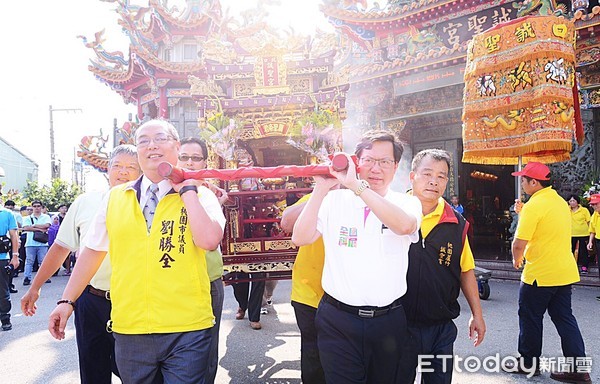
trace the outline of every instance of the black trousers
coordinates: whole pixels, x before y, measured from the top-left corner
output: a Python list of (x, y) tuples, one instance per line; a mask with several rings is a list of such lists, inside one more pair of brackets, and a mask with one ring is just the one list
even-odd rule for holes
[(107, 331), (107, 324), (110, 318), (111, 302), (105, 298), (90, 294), (86, 288), (76, 303), (75, 317), (76, 338), (78, 349), (81, 384), (111, 384), (112, 372), (119, 376), (115, 360), (114, 348), (115, 344), (113, 334)]
[(578, 254), (578, 258), (577, 260), (578, 264), (587, 268), (589, 267), (590, 260), (589, 253), (587, 249), (587, 245), (590, 237), (572, 237), (572, 251), (574, 254), (577, 243), (579, 243)]
[(318, 344), (321, 362), (324, 370), (327, 383), (362, 384), (385, 384), (394, 383), (402, 350), (402, 345), (407, 339), (407, 324), (404, 309), (401, 305), (379, 317), (367, 318), (346, 312), (341, 309), (322, 299), (317, 310), (315, 322), (318, 334)]
[(11, 300), (9, 288), (11, 278), (5, 271), (5, 266), (9, 265), (10, 259), (0, 260), (0, 320), (2, 324), (10, 323)]
[(402, 358), (399, 363), (398, 375), (396, 384), (410, 384), (414, 383), (417, 367), (422, 362), (422, 377), (421, 382), (424, 384), (449, 384), (452, 382), (453, 364), (453, 346), (457, 336), (457, 328), (453, 321), (449, 319), (446, 323), (426, 326), (418, 326), (409, 324), (408, 328), (409, 332), (409, 337), (403, 348)]
[(19, 267), (15, 270), (20, 273), (24, 272), (25, 263), (26, 257), (26, 251), (25, 247), (26, 239), (27, 238), (25, 233), (22, 233), (20, 237), (19, 257), (20, 261)]
[(317, 330), (315, 324), (315, 320), (317, 309), (307, 305), (292, 301), (291, 303), (294, 309), (295, 315), (301, 336), (301, 375), (302, 383), (307, 384), (326, 384), (325, 375), (321, 364), (317, 340)]
[(12, 275), (10, 277), (10, 281), (9, 283), (11, 287), (14, 287), (13, 280), (13, 278), (24, 271), (26, 256), (25, 246), (26, 238), (26, 234), (21, 234), (20, 237), (19, 258), (19, 266), (14, 270)]
[[(262, 281), (244, 282), (232, 284), (234, 292), (234, 296), (240, 308), (248, 311), (248, 319), (252, 322), (260, 322), (260, 312), (265, 286), (265, 280)], [(243, 273), (237, 273), (238, 278), (247, 278), (250, 276), (254, 278), (259, 278), (264, 277), (264, 273), (255, 273), (251, 274)]]

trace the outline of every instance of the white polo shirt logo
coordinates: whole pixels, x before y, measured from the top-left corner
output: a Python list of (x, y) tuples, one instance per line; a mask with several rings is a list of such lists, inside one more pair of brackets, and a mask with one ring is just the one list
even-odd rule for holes
[(339, 238), (338, 245), (344, 247), (353, 248), (357, 248), (357, 227), (351, 227), (341, 226), (339, 233), (340, 233)]

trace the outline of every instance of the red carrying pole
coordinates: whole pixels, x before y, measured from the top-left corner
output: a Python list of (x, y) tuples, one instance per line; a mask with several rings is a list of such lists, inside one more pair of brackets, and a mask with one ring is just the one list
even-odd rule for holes
[[(329, 165), (309, 165), (303, 166), (287, 165), (283, 165), (275, 167), (243, 167), (235, 169), (210, 169), (190, 171), (174, 166), (167, 162), (164, 162), (158, 165), (158, 171), (161, 176), (170, 180), (176, 184), (188, 179), (219, 179), (224, 181), (237, 180), (247, 178), (275, 178), (288, 176), (297, 177), (310, 177), (319, 175), (326, 176), (330, 176)], [(332, 159), (332, 168), (337, 171), (342, 171), (348, 168), (348, 161), (345, 154), (335, 154)], [(353, 155), (352, 160), (356, 165), (357, 161)]]

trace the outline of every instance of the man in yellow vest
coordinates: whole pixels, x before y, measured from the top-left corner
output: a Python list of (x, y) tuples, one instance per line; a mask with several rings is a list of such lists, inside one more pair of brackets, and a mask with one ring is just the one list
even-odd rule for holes
[[(79, 361), (80, 379), (82, 384), (110, 384), (113, 372), (118, 376), (114, 354), (114, 336), (106, 330), (106, 325), (110, 318), (111, 307), (110, 294), (110, 282), (111, 268), (109, 257), (105, 257), (100, 267), (80, 297), (75, 313), (75, 327)], [(56, 237), (28, 290), (21, 300), (22, 313), (26, 316), (33, 316), (36, 311), (36, 302), (39, 298), (43, 284), (54, 272), (58, 270), (71, 251), (79, 250), (91, 224), (107, 192), (99, 191), (91, 191), (81, 195), (74, 201), (65, 217)], [(110, 188), (138, 179), (141, 174), (138, 163), (136, 147), (130, 145), (119, 145), (111, 152), (107, 173)]]
[(139, 163), (144, 175), (135, 182), (113, 188), (102, 204), (86, 239), (75, 269), (56, 308), (50, 315), (49, 332), (58, 340), (64, 339), (66, 323), (74, 308), (78, 298), (108, 251), (112, 265), (111, 288), (112, 313), (111, 318), (115, 341), (115, 351), (119, 372), (124, 383), (145, 383), (164, 382), (195, 383), (204, 382), (210, 342), (210, 329), (215, 322), (211, 307), (210, 286), (204, 250), (216, 249), (222, 239), (225, 220), (216, 196), (205, 187), (195, 187), (193, 179), (176, 184), (159, 176), (158, 167), (163, 161), (176, 165), (180, 146), (178, 133), (171, 123), (161, 120), (150, 120), (136, 130), (136, 143)]

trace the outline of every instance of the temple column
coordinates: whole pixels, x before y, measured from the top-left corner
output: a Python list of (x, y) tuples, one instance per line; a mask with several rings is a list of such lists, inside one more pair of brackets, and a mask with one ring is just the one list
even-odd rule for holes
[(159, 89), (159, 109), (158, 116), (163, 119), (168, 119), (169, 117), (169, 112), (167, 94), (167, 89), (166, 87), (162, 87), (160, 88)]
[(137, 99), (137, 116), (139, 120), (139, 121), (143, 121), (144, 116), (141, 99), (138, 95)]

